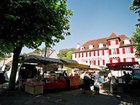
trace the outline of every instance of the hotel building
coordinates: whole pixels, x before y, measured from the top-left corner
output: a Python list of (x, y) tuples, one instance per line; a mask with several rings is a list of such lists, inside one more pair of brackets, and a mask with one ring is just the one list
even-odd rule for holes
[(97, 39), (95, 40), (90, 40), (85, 43), (81, 46), (78, 43), (77, 47), (72, 56), (72, 59), (78, 61), (78, 63), (83, 64), (89, 65), (92, 68), (101, 68), (106, 67), (107, 62), (108, 63), (112, 63), (129, 62), (139, 62), (140, 60), (140, 59), (136, 58), (135, 53), (134, 42), (133, 44), (132, 40), (125, 35), (117, 35), (114, 33), (112, 33), (109, 37)]

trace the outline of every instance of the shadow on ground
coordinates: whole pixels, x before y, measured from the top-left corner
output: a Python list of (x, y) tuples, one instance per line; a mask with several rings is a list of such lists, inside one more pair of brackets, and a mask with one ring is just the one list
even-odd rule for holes
[(80, 90), (72, 90), (70, 91), (63, 91), (55, 92), (51, 93), (51, 92), (43, 94), (44, 95), (38, 95), (34, 96), (26, 93), (25, 92), (17, 91), (9, 92), (5, 92), (1, 94), (0, 95), (0, 105), (119, 105), (120, 103), (120, 99), (119, 101), (116, 97), (108, 95), (104, 95), (100, 94), (101, 95), (87, 94), (82, 94)]

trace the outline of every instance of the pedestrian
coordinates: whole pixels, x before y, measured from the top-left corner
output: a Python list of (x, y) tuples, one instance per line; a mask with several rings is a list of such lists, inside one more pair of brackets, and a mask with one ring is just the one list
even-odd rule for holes
[(86, 93), (86, 91), (90, 91), (91, 90), (90, 87), (91, 83), (91, 79), (90, 75), (86, 72), (86, 73), (83, 80), (83, 86), (82, 90), (83, 88), (83, 93)]
[(95, 80), (94, 87), (95, 94), (99, 94), (100, 89), (99, 88), (100, 84), (98, 80)]

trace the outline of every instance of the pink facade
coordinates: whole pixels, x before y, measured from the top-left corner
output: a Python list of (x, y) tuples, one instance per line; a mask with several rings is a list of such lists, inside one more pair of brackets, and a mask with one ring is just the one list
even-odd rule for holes
[(77, 48), (73, 54), (73, 58), (72, 59), (77, 61), (82, 64), (86, 64), (91, 66), (92, 67), (105, 67), (107, 63), (111, 63), (128, 62), (132, 62), (139, 61), (139, 59), (135, 57), (135, 49), (132, 41), (125, 35), (117, 35), (114, 33), (113, 33), (108, 37), (94, 40), (90, 40), (88, 41), (78, 48)]

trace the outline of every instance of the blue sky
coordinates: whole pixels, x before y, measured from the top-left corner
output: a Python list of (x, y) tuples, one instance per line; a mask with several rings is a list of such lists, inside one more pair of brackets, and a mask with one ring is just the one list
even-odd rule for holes
[[(117, 34), (125, 34), (129, 37), (131, 37), (136, 28), (135, 25), (137, 23), (138, 15), (134, 13), (135, 12), (129, 10), (129, 8), (132, 2), (132, 0), (68, 0), (68, 8), (72, 10), (73, 11), (73, 15), (70, 19), (70, 30), (69, 30), (71, 34), (70, 36), (65, 37), (65, 40), (63, 40), (56, 44), (56, 46), (54, 46), (54, 50), (55, 48), (57, 52), (58, 51), (61, 49), (68, 48), (72, 48), (76, 47), (77, 43), (80, 43), (81, 45), (85, 42), (92, 39), (96, 39), (100, 38), (107, 37), (113, 32), (114, 32)], [(22, 52), (27, 52), (32, 51), (25, 48), (24, 48)], [(43, 44), (40, 48), (44, 47)]]

